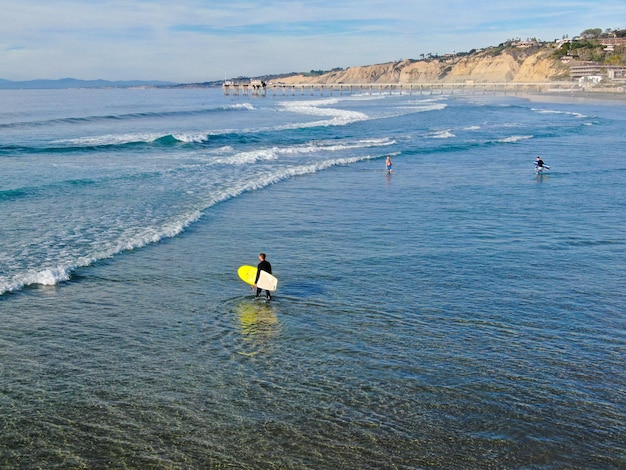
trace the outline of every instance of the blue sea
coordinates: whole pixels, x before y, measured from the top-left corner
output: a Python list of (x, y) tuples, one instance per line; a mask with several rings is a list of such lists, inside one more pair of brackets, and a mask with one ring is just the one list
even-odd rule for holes
[[(503, 94), (394, 94), (225, 96), (220, 89), (147, 89), (0, 90), (0, 467), (85, 469), (625, 469), (626, 465), (626, 115), (624, 103)], [(236, 274), (240, 264), (257, 264), (259, 252), (265, 252), (280, 283), (272, 301), (258, 300)], [(538, 154), (552, 169), (536, 176), (533, 163)], [(385, 156), (393, 158), (393, 173), (385, 172)]]

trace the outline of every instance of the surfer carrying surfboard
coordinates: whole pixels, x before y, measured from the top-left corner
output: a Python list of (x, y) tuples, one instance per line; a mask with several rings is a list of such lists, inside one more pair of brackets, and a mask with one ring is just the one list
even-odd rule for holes
[[(257, 267), (257, 272), (253, 288), (257, 288), (256, 297), (259, 297), (263, 289), (257, 287), (257, 282), (258, 282), (261, 271), (264, 271), (271, 275), (272, 271), (270, 262), (266, 260), (266, 253), (259, 253), (259, 260), (260, 262)], [(271, 301), (271, 295), (269, 290), (266, 290), (266, 299)]]
[(536, 171), (539, 172), (543, 171), (544, 168), (547, 169), (551, 168), (547, 165), (545, 165), (545, 164), (540, 156), (537, 156), (535, 162)]
[(543, 168), (544, 163), (540, 156), (538, 156), (536, 157), (535, 166), (539, 169)]

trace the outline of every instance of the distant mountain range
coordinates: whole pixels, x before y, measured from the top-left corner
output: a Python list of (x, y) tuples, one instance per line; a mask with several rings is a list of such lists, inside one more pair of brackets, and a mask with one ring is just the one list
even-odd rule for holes
[(141, 81), (137, 80), (125, 81), (89, 80), (82, 80), (69, 78), (55, 80), (43, 79), (24, 81), (13, 81), (0, 79), (0, 89), (55, 89), (78, 88), (96, 88), (119, 87), (170, 86), (176, 86), (176, 83), (161, 81)]

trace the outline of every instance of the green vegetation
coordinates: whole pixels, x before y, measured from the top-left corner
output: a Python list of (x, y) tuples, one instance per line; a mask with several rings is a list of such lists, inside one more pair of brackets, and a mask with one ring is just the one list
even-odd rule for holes
[(605, 56), (604, 46), (597, 40), (585, 39), (580, 40), (575, 40), (563, 44), (560, 48), (555, 51), (555, 55), (558, 59), (564, 56), (570, 56), (574, 58), (586, 61), (604, 62)]
[(607, 46), (602, 44), (603, 39), (616, 38), (626, 38), (626, 30), (612, 30), (608, 29), (603, 31), (599, 28), (594, 28), (583, 31), (580, 36), (565, 43), (553, 53), (557, 59), (565, 56), (569, 56), (575, 59), (583, 61), (591, 61), (609, 65), (615, 65), (619, 66), (626, 65), (626, 46), (622, 45), (614, 45), (611, 51)]
[(318, 76), (323, 75), (327, 73), (334, 72), (343, 71), (344, 69), (340, 67), (337, 67), (330, 70), (314, 70), (312, 69), (309, 73), (303, 72), (302, 75), (305, 76)]
[[(601, 43), (608, 38), (626, 38), (626, 29), (611, 29), (591, 28), (585, 30), (578, 36), (564, 43), (554, 51), (554, 57), (559, 59), (565, 56), (570, 56), (576, 60), (597, 62), (602, 64), (622, 66), (626, 65), (626, 45), (613, 45), (612, 50)], [(514, 57), (525, 56), (543, 49), (555, 48), (555, 42), (548, 42), (532, 37), (525, 40), (518, 38), (511, 38), (496, 46), (484, 49), (484, 53), (494, 57), (506, 52)], [(459, 52), (445, 56), (461, 57), (481, 52), (474, 49), (467, 53)], [(425, 59), (440, 59), (440, 56), (429, 53)], [(421, 54), (421, 59), (424, 60), (424, 54)]]

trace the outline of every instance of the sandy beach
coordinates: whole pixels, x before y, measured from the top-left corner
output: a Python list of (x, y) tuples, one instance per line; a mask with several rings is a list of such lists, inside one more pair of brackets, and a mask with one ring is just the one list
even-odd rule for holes
[(626, 92), (620, 92), (616, 91), (587, 89), (578, 91), (548, 92), (528, 93), (527, 97), (531, 100), (535, 101), (561, 103), (574, 103), (578, 102), (585, 103), (597, 102), (602, 103), (612, 103), (621, 105), (626, 103)]

